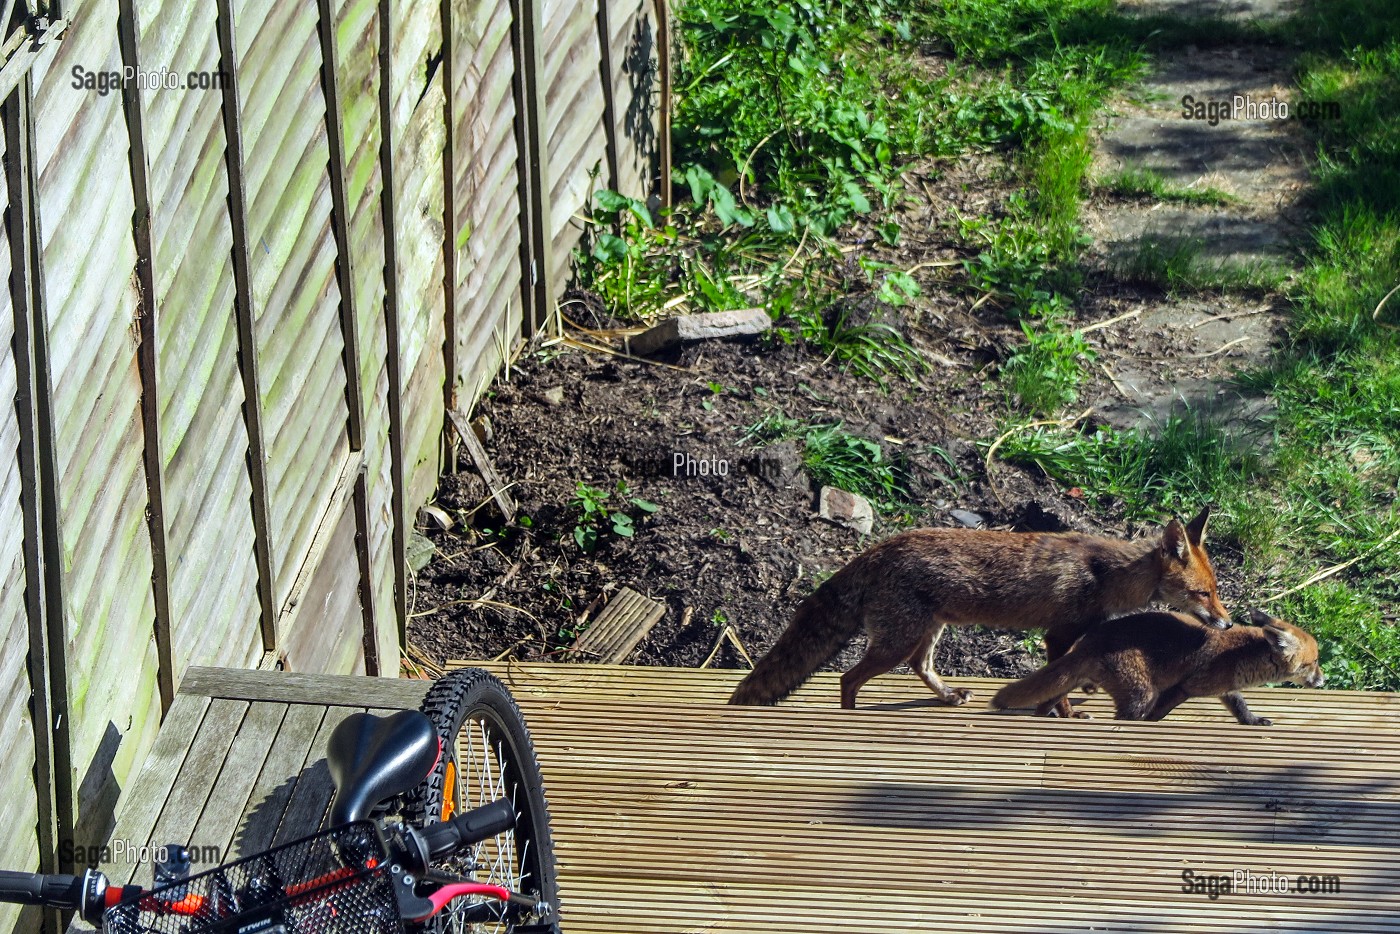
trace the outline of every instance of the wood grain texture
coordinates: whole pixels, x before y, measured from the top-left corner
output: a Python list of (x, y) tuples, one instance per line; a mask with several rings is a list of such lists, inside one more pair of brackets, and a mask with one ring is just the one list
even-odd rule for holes
[(133, 195), (125, 158), (126, 135), (120, 94), (98, 95), (71, 87), (71, 67), (120, 70), (115, 4), (74, 3), (72, 29), (35, 65), (35, 155), (51, 374), (66, 626), (65, 641), (69, 679), (68, 741), (74, 765), (72, 800), (79, 839), (88, 841), (105, 833), (119, 791), (154, 740), (161, 714), (156, 682), (151, 548), (145, 517), (147, 502), (139, 406), (141, 391), (137, 367), (135, 317), (140, 304), (132, 273), (136, 259), (132, 235)]
[(320, 79), (320, 48), (315, 6), (250, 0), (237, 6), (235, 21), (239, 45), (248, 49), (241, 80), (245, 164), (248, 189), (248, 232), (253, 249), (252, 290), (258, 325), (262, 402), (268, 439), (269, 505), (277, 602), (283, 607), (326, 508), (348, 447), (344, 345), (339, 319), (339, 294), (335, 281), (335, 244), (330, 225), (331, 197), (324, 96)]
[[(365, 439), (366, 487), (374, 610), (380, 634), (380, 658), (394, 660), (399, 653), (394, 598), (395, 576), (393, 552), (393, 485), (389, 439), (388, 337), (386, 328), (384, 227), (381, 206), (383, 183), (380, 164), (379, 55), (378, 0), (344, 0), (337, 4), (337, 28), (341, 35), (339, 67), (347, 177), (346, 196), (350, 216), (349, 235), (355, 278), (355, 305), (359, 319), (361, 387), (365, 404)], [(387, 670), (395, 673), (397, 664), (391, 661)]]
[(569, 280), (573, 250), (582, 235), (582, 226), (572, 217), (584, 208), (590, 190), (590, 171), (601, 165), (600, 184), (611, 187), (614, 182), (606, 177), (606, 136), (603, 125), (604, 98), (599, 67), (600, 56), (596, 0), (543, 0), (544, 42), (545, 116), (550, 175), (546, 181), (550, 191), (550, 235), (553, 247), (551, 268), (541, 271), (560, 284)]
[(618, 168), (616, 186), (620, 192), (644, 201), (658, 191), (660, 178), (661, 85), (660, 80), (657, 11), (656, 0), (603, 0), (609, 8), (610, 44)]
[[(233, 307), (232, 247), (220, 96), (217, 91), (146, 93), (143, 98), (150, 171), (156, 296), (160, 433), (164, 457), (167, 538), (176, 683), (189, 664), (253, 665), (262, 652), (249, 475), (246, 468), (247, 431), (241, 412), (243, 385), (239, 373)], [(159, 0), (143, 0), (137, 7), (141, 31), (141, 57), (148, 67), (184, 73), (220, 68), (212, 5), (174, 7)]]
[[(1400, 811), (1400, 736), (1390, 721), (1400, 695), (1274, 689), (1251, 692), (1251, 701), (1280, 720), (1273, 729), (1249, 728), (1183, 705), (1185, 717), (1156, 723), (1041, 719), (930, 705), (926, 689), (909, 676), (883, 675), (868, 686), (873, 705), (849, 712), (823, 701), (835, 695), (836, 675), (819, 674), (815, 690), (775, 708), (735, 708), (721, 703), (741, 672), (585, 665), (493, 663), (518, 700), (534, 740), (548, 791), (568, 930), (587, 934), (775, 930), (912, 932), (1134, 931), (1170, 934), (1295, 930), (1377, 934), (1400, 930), (1400, 895), (1392, 885)], [(257, 827), (259, 846), (305, 834), (321, 821), (331, 794), (322, 758), (329, 731), (352, 711), (415, 707), (428, 683), (199, 668), (189, 672), (159, 750), (190, 750), (174, 784), (153, 781), (159, 823), (174, 827), (165, 813), (239, 798), (249, 789), (245, 828)], [(1336, 874), (1342, 891), (1325, 895), (1236, 893), (1216, 898), (1181, 891), (1183, 868), (1205, 876), (1243, 870), (1289, 877)], [(220, 760), (230, 769), (256, 718), (270, 752), (241, 775), (207, 779), (190, 762)], [(1317, 719), (1282, 719), (1296, 708), (1312, 709)], [(232, 739), (228, 723), (246, 708)], [(206, 824), (226, 832), (228, 817)]]
[(511, 5), (487, 0), (451, 0), (455, 39), (454, 87), (449, 90), (455, 135), (454, 202), (456, 216), (447, 234), (458, 257), (455, 320), (457, 373), (452, 374), (460, 412), (470, 411), (521, 331), (523, 302), (520, 259), (522, 210), (517, 180), (520, 169), (516, 140), (515, 57), (512, 41), (513, 21)]
[(337, 507), (338, 513), (329, 515), (326, 546), (289, 622), (285, 651), (289, 666), (295, 671), (326, 671), (340, 673), (365, 673), (361, 610), (359, 600), (359, 568), (355, 555), (355, 521), (349, 495)]
[[(29, 704), (33, 686), (29, 663), (31, 630), (26, 595), (27, 577), (23, 480), (20, 465), (21, 424), (16, 405), (0, 405), (0, 626), (5, 634), (0, 639), (0, 748), (7, 750), (5, 770), (0, 775), (0, 794), (5, 820), (0, 825), (0, 847), (15, 856), (13, 868), (39, 871), (39, 841), (36, 831), (40, 818), (35, 776), (36, 735)], [(19, 376), (14, 347), (16, 309), (8, 290), (0, 290), (0, 399), (16, 400)], [(38, 929), (38, 912), (30, 908), (21, 914), (20, 906), (4, 905), (0, 907), (0, 929), (12, 928), (24, 934)], [(8, 280), (11, 272), (11, 244), (7, 226), (0, 224), (0, 280)], [(0, 174), (0, 198), (8, 194), (8, 181)], [(0, 136), (0, 153), (9, 161), (4, 141)]]
[(397, 0), (393, 55), (402, 65), (392, 74), (395, 163), (399, 219), (396, 275), (400, 291), (400, 358), (403, 375), (403, 428), (406, 510), (400, 521), (410, 526), (417, 505), (427, 501), (436, 487), (444, 412), (444, 372), (445, 307), (442, 239), (445, 235), (442, 161), (445, 149), (444, 98), (441, 69), (425, 66), (441, 49), (441, 21), (436, 6)]

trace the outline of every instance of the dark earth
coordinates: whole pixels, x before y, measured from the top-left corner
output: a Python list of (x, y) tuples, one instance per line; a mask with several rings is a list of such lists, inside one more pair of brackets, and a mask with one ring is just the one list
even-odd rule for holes
[[(413, 582), (409, 639), (416, 660), (438, 664), (447, 659), (557, 658), (619, 587), (628, 586), (665, 604), (667, 613), (626, 661), (646, 665), (699, 666), (719, 644), (713, 666), (748, 665), (721, 632), (727, 621), (755, 660), (773, 643), (797, 605), (818, 583), (872, 543), (910, 526), (962, 526), (981, 517), (987, 527), (1026, 531), (1078, 531), (1125, 537), (1153, 534), (1153, 526), (1128, 523), (1113, 500), (1089, 503), (1078, 488), (1067, 489), (1037, 472), (994, 461), (988, 477), (985, 446), (1017, 418), (995, 378), (998, 364), (1021, 340), (1020, 330), (991, 301), (973, 309), (977, 297), (961, 286), (958, 260), (974, 252), (957, 237), (956, 214), (996, 214), (1012, 179), (997, 156), (976, 161), (929, 163), (907, 175), (910, 199), (896, 214), (906, 235), (897, 249), (855, 230), (846, 244), (851, 253), (914, 268), (925, 294), (906, 309), (880, 309), (859, 272), (846, 285), (853, 310), (896, 326), (932, 363), (915, 383), (893, 377), (885, 390), (869, 379), (843, 370), (812, 347), (771, 337), (700, 342), (649, 363), (539, 339), (526, 346), (475, 411), (494, 427), (485, 446), (526, 518), (505, 525), (463, 451), (459, 469), (443, 476), (435, 504), (454, 522), (451, 530), (428, 518), (419, 524), (437, 551)], [(903, 514), (879, 516), (870, 537), (818, 517), (817, 489), (800, 469), (800, 441), (762, 449), (744, 440), (745, 429), (775, 411), (807, 422), (842, 423), (846, 431), (879, 442), (898, 467), (913, 506)], [(945, 632), (936, 666), (946, 676), (1020, 676), (1038, 664), (1039, 644), (1025, 633), (968, 628)], [(595, 551), (585, 554), (573, 538), (579, 514), (569, 506), (579, 482), (611, 492), (625, 482), (627, 493), (659, 506), (651, 515), (631, 507), (636, 533), (628, 539), (601, 529)], [(1141, 328), (1128, 335), (1106, 327), (1089, 334), (1092, 343), (1159, 373), (1203, 372), (1167, 328)], [(1089, 270), (1078, 325), (1163, 303), (1161, 292), (1117, 285)], [(563, 313), (588, 331), (573, 336), (622, 351), (605, 310), (577, 294)], [(1215, 542), (1212, 549), (1226, 606), (1239, 605), (1238, 556)], [(673, 476), (676, 453), (709, 463), (728, 461), (727, 476)], [(843, 670), (860, 656), (859, 637), (831, 666)], [(1108, 381), (1089, 381), (1080, 394), (1091, 401)], [(741, 466), (762, 457), (762, 476)]]

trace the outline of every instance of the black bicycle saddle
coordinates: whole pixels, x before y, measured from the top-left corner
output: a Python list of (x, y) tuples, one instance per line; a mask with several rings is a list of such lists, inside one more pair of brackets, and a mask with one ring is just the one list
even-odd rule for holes
[(329, 738), (326, 757), (329, 772), (336, 790), (330, 813), (330, 826), (336, 826), (367, 817), (376, 805), (392, 797), (408, 792), (426, 778), (436, 763), (439, 752), (437, 732), (429, 718), (417, 710), (404, 710), (382, 717), (364, 713), (351, 714), (336, 727)]

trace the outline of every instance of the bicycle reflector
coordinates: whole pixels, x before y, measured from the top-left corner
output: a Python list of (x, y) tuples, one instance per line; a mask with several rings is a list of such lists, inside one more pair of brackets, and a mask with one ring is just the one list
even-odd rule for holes
[(403, 931), (385, 842), (374, 822), (366, 820), (347, 824), (149, 891), (109, 908), (104, 915), (104, 930), (113, 934), (399, 934)]

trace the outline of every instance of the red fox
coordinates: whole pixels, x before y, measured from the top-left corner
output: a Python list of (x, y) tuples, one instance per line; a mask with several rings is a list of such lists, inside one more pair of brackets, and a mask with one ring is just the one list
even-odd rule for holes
[(1252, 714), (1239, 690), (1286, 679), (1302, 686), (1319, 687), (1325, 680), (1318, 664), (1318, 645), (1309, 632), (1257, 610), (1251, 610), (1252, 627), (1236, 627), (1222, 633), (1180, 613), (1143, 613), (1107, 621), (1087, 633), (1065, 654), (1031, 675), (1001, 689), (991, 701), (995, 708), (1024, 707), (1062, 698), (1071, 689), (1089, 680), (1099, 685), (1115, 700), (1117, 720), (1160, 720), (1189, 697), (1218, 696), (1241, 724), (1270, 726), (1272, 721)]
[[(853, 559), (804, 600), (773, 647), (737, 686), (730, 704), (774, 704), (800, 686), (864, 627), (869, 641), (864, 657), (841, 677), (841, 705), (853, 709), (859, 689), (874, 677), (905, 662), (943, 702), (958, 706), (972, 697), (970, 689), (947, 687), (932, 669), (937, 642), (945, 627), (975, 624), (1016, 629), (1043, 628), (1048, 658), (1059, 658), (1089, 627), (1110, 617), (1142, 609), (1158, 599), (1221, 629), (1231, 625), (1228, 613), (1217, 598), (1215, 574), (1203, 546), (1209, 506), (1184, 526), (1174, 518), (1156, 538), (1127, 542), (1075, 533), (1027, 533), (938, 529), (913, 530), (892, 537)], [(1067, 697), (1055, 706), (1061, 716), (1073, 716)]]

